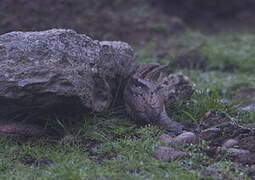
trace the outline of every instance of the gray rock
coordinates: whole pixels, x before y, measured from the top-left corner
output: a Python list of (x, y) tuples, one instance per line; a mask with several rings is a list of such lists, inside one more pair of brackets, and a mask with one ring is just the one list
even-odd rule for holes
[(173, 139), (172, 145), (182, 145), (197, 144), (198, 142), (198, 138), (194, 133), (190, 132), (185, 132), (177, 136)]
[(234, 139), (229, 139), (225, 142), (224, 143), (222, 146), (224, 148), (231, 148), (237, 145), (238, 145), (239, 141), (238, 143), (238, 140)]
[(185, 132), (175, 137), (174, 138), (167, 134), (164, 134), (159, 137), (159, 139), (160, 141), (170, 145), (173, 147), (175, 146), (184, 145), (197, 144), (198, 142), (198, 137), (192, 132)]
[(68, 112), (80, 110), (83, 111), (89, 109), (93, 111), (102, 111), (108, 108), (116, 97), (112, 92), (116, 92), (120, 85), (132, 72), (136, 67), (132, 48), (127, 44), (123, 42), (103, 42), (95, 41), (83, 34), (79, 34), (72, 30), (52, 29), (52, 30), (37, 32), (11, 32), (0, 36), (0, 119), (17, 119), (18, 117), (27, 118), (36, 114), (40, 111), (50, 109), (54, 111)]
[(245, 154), (249, 154), (250, 152), (250, 151), (242, 149), (232, 148), (230, 148), (225, 151), (231, 156), (237, 156)]
[(221, 152), (222, 152), (226, 153), (227, 157), (228, 158), (232, 160), (233, 161), (243, 164), (255, 164), (255, 154), (250, 152), (251, 151), (243, 149), (231, 148), (227, 149), (221, 148)]
[(99, 112), (105, 110), (115, 103), (125, 104), (129, 114), (136, 122), (144, 124), (155, 124), (160, 125), (175, 133), (181, 133), (184, 127), (167, 116), (164, 102), (167, 100), (174, 104), (176, 100), (190, 98), (193, 92), (192, 85), (187, 77), (181, 74), (171, 74), (166, 76), (162, 74), (163, 69), (169, 67), (155, 63), (139, 67), (135, 62), (133, 50), (127, 43), (114, 41), (113, 42), (105, 41), (100, 42), (71, 30), (57, 29), (50, 30), (37, 32), (12, 32), (0, 36), (0, 121), (5, 121), (9, 122), (14, 121), (37, 122), (41, 123), (48, 119), (53, 119), (51, 115), (59, 115), (65, 118), (69, 117), (75, 119), (74, 115), (79, 116), (76, 118), (81, 118), (82, 112), (93, 111)]
[[(252, 134), (246, 137), (240, 138), (239, 140), (239, 144), (240, 148), (250, 150), (248, 151), (255, 152), (255, 135)], [(254, 132), (253, 130), (252, 132)]]
[(177, 151), (170, 147), (161, 146), (157, 148), (156, 148), (154, 152), (154, 157), (159, 160), (166, 161), (166, 162), (175, 160), (187, 156), (187, 154), (185, 152)]

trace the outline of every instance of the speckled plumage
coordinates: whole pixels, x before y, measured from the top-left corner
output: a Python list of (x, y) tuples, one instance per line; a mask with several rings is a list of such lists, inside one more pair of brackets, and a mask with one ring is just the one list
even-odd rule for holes
[[(168, 66), (155, 63), (152, 63), (141, 67), (136, 72), (129, 80), (124, 91), (124, 99), (127, 110), (132, 119), (141, 124), (156, 124), (176, 133), (181, 132), (182, 128), (182, 125), (172, 120), (167, 114), (165, 108), (165, 101), (175, 93), (182, 94), (183, 92), (188, 93), (185, 97), (191, 96), (192, 92), (192, 87), (188, 79), (184, 76), (180, 74), (166, 76), (162, 75), (164, 70)], [(184, 97), (180, 95), (175, 100)], [(185, 88), (181, 87), (184, 86)]]

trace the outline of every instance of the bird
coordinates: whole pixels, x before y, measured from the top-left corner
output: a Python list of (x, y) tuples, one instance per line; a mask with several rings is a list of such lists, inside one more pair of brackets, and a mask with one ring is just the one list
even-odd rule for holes
[(143, 125), (148, 124), (152, 124), (161, 126), (165, 128), (169, 131), (176, 133), (182, 132), (183, 126), (179, 123), (173, 120), (167, 115), (165, 106), (164, 101), (166, 97), (162, 95), (160, 82), (162, 70), (167, 66), (155, 63), (151, 63), (153, 64), (148, 64), (143, 67), (134, 74), (129, 80), (124, 90), (123, 97), (127, 111), (130, 117), (139, 124)]

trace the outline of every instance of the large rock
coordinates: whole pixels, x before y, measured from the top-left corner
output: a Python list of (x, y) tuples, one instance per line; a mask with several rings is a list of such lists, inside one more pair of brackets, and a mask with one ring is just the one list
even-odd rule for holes
[(95, 111), (102, 111), (108, 108), (117, 97), (116, 91), (120, 88), (124, 81), (133, 71), (136, 68), (133, 51), (129, 45), (123, 42), (101, 42), (93, 40), (85, 35), (79, 34), (72, 30), (52, 29), (52, 30), (37, 32), (11, 32), (0, 36), (0, 120), (11, 120), (39, 118), (37, 113), (46, 114), (51, 113), (84, 111), (88, 109)]

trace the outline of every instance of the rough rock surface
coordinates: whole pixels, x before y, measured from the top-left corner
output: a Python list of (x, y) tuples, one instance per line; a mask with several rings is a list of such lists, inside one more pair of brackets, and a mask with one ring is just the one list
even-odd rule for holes
[(228, 158), (233, 161), (236, 162), (243, 164), (248, 164), (250, 165), (255, 163), (255, 156), (254, 156), (255, 154), (249, 151), (249, 150), (233, 148), (226, 149), (222, 148), (224, 149), (221, 148), (221, 152), (219, 153), (226, 153), (227, 157)]
[[(167, 75), (163, 74), (164, 70), (168, 66), (154, 63), (139, 67), (135, 62), (134, 54), (132, 49), (127, 43), (114, 41), (97, 41), (71, 30), (57, 29), (37, 32), (12, 32), (0, 36), (0, 123), (5, 121), (8, 123), (13, 121), (24, 122), (45, 122), (45, 119), (52, 119), (52, 115), (60, 115), (74, 119), (74, 115), (80, 115), (84, 113), (76, 113), (78, 112), (95, 111), (99, 112), (105, 110), (115, 103), (125, 104), (129, 115), (137, 122), (143, 124), (148, 124), (148, 123), (160, 125), (175, 133), (182, 133), (183, 126), (169, 118), (166, 112), (165, 105), (166, 99), (174, 104), (176, 100), (189, 98), (193, 94), (192, 86), (187, 77), (181, 74), (173, 74)], [(12, 127), (15, 129), (21, 129), (18, 127)]]
[(174, 138), (172, 144), (175, 145), (184, 145), (197, 144), (198, 142), (198, 137), (192, 132), (185, 132), (179, 135)]
[(183, 145), (181, 146), (185, 146), (193, 144), (198, 144), (199, 140), (198, 136), (192, 132), (185, 132), (175, 137), (174, 138), (167, 134), (164, 134), (159, 137), (159, 139), (160, 141), (172, 146), (173, 147)]
[(79, 34), (72, 30), (52, 29), (52, 30), (37, 32), (11, 32), (0, 36), (0, 119), (7, 119), (8, 121), (12, 119), (33, 119), (39, 112), (44, 111), (49, 112), (48, 110), (67, 112), (88, 109), (95, 111), (101, 111), (108, 108), (113, 101), (114, 97), (117, 93), (113, 93), (120, 85), (132, 72), (136, 67), (132, 48), (127, 44), (123, 42), (103, 42), (95, 41), (83, 34)]

